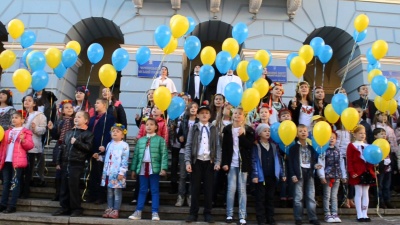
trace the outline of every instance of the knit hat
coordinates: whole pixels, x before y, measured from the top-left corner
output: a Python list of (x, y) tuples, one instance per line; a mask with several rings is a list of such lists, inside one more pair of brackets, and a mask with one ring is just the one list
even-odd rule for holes
[(257, 135), (260, 135), (262, 131), (263, 132), (265, 129), (269, 129), (270, 127), (269, 125), (264, 123), (261, 123), (257, 126), (256, 131)]

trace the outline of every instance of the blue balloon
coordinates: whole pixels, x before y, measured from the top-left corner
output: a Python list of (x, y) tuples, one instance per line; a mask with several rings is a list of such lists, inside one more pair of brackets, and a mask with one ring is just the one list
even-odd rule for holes
[(142, 65), (148, 62), (150, 58), (151, 54), (151, 50), (146, 46), (143, 46), (139, 48), (136, 53), (136, 60), (139, 65)]
[(333, 52), (332, 48), (329, 45), (326, 45), (322, 46), (319, 50), (319, 52), (318, 57), (321, 62), (321, 63), (325, 64), (330, 61), (331, 57), (332, 58)]
[(279, 129), (280, 123), (278, 122), (273, 123), (270, 127), (270, 129), (271, 139), (277, 144), (278, 144), (282, 143), (281, 139), (280, 139), (278, 131)]
[(379, 96), (382, 96), (386, 91), (388, 87), (388, 81), (386, 77), (382, 75), (378, 75), (373, 78), (371, 82), (371, 87), (374, 92)]
[(245, 83), (246, 89), (251, 88), (252, 88), (254, 82), (251, 80), (249, 80)]
[(189, 22), (189, 28), (187, 32), (186, 33), (187, 35), (191, 33), (195, 28), (196, 24), (194, 19), (193, 18), (188, 16), (187, 18)]
[(87, 54), (89, 60), (92, 64), (96, 64), (102, 59), (104, 55), (104, 51), (103, 47), (99, 44), (97, 43), (93, 43), (88, 47)]
[(222, 51), (217, 54), (215, 63), (217, 68), (221, 74), (226, 74), (231, 67), (232, 63), (232, 58), (229, 52), (225, 51)]
[(377, 69), (381, 70), (381, 65), (379, 61), (378, 61), (374, 64), (369, 64), (367, 68), (368, 74), (371, 70), (375, 69)]
[(112, 63), (116, 71), (121, 71), (125, 68), (129, 61), (129, 54), (126, 49), (121, 48), (119, 48), (115, 50), (112, 55)]
[(241, 44), (247, 39), (248, 35), (248, 28), (246, 24), (241, 22), (240, 22), (234, 26), (232, 30), (232, 37), (240, 44)]
[(240, 103), (242, 99), (243, 91), (242, 87), (237, 83), (233, 82), (229, 82), (225, 87), (224, 91), (224, 95), (226, 99), (231, 105), (235, 107), (239, 106)]
[(55, 68), (53, 69), (55, 70), (53, 70), (56, 76), (61, 79), (62, 78), (64, 77), (67, 70), (63, 63), (62, 62)]
[(46, 60), (45, 56), (42, 52), (36, 51), (38, 52), (33, 52), (30, 57), (28, 63), (31, 70), (34, 71), (42, 70), (44, 69), (46, 64)]
[(154, 37), (156, 42), (158, 46), (162, 49), (167, 46), (171, 38), (171, 31), (169, 27), (165, 25), (161, 25), (155, 30)]
[(78, 57), (76, 53), (73, 49), (65, 49), (62, 54), (62, 62), (64, 66), (64, 67), (69, 68), (74, 65), (75, 65), (76, 61), (77, 61)]
[(198, 37), (194, 36), (189, 36), (186, 40), (184, 44), (184, 49), (187, 56), (189, 60), (194, 60), (192, 59), (196, 58), (199, 53), (201, 49), (201, 43)]
[(315, 37), (311, 40), (310, 45), (313, 48), (314, 52), (314, 56), (318, 56), (319, 54), (320, 49), (325, 45), (325, 44), (324, 40), (320, 37)]
[(257, 60), (254, 59), (250, 61), (247, 67), (247, 72), (251, 81), (256, 81), (261, 77), (263, 70), (263, 68), (261, 62)]
[(22, 56), (22, 61), (25, 67), (28, 67), (26, 57), (27, 59), (28, 54), (32, 51), (34, 50), (32, 49), (29, 49), (25, 50)]
[(326, 151), (329, 147), (329, 141), (324, 145), (322, 146), (318, 145), (318, 144), (315, 140), (313, 136), (312, 138), (312, 145), (314, 149), (318, 154), (319, 155), (320, 155), (326, 152)]
[(38, 91), (42, 90), (47, 86), (49, 79), (49, 77), (47, 73), (43, 70), (38, 70), (34, 72), (33, 71), (32, 78), (32, 86), (33, 90)]
[(237, 54), (232, 60), (232, 64), (231, 68), (232, 70), (236, 70), (237, 67), (241, 60), (240, 56)]
[(169, 118), (173, 120), (177, 118), (182, 115), (182, 114), (185, 110), (186, 106), (185, 102), (182, 97), (174, 96), (172, 99), (170, 104), (167, 110)]
[(362, 41), (366, 38), (367, 34), (367, 29), (363, 30), (365, 31), (359, 32), (356, 30), (354, 30), (353, 35), (353, 39), (358, 43)]
[(199, 74), (201, 83), (205, 86), (206, 86), (213, 80), (215, 75), (215, 71), (213, 67), (210, 65), (203, 65), (200, 70)]
[(298, 53), (293, 52), (291, 53), (287, 56), (286, 63), (288, 68), (290, 68), (290, 64), (293, 58), (297, 56), (299, 56)]
[(33, 31), (27, 30), (28, 31), (24, 31), (24, 32), (21, 36), (20, 45), (21, 43), (22, 48), (27, 48), (33, 45), (36, 41), (36, 35)]
[(348, 108), (349, 102), (347, 96), (341, 93), (339, 93), (334, 95), (331, 101), (332, 106), (335, 112), (339, 115), (341, 115), (343, 111), (347, 108)]
[(378, 146), (371, 144), (373, 145), (368, 145), (363, 151), (363, 156), (365, 160), (366, 161), (371, 164), (377, 164), (382, 161), (382, 154), (383, 154), (381, 150)]
[(377, 63), (378, 62), (377, 58), (376, 60), (372, 53), (372, 49), (370, 47), (367, 51), (366, 55), (367, 61), (368, 59), (369, 64), (373, 65)]
[(272, 53), (268, 50), (266, 50), (269, 55), (270, 60), (269, 61), (267, 65), (268, 67), (270, 65), (273, 59), (272, 57)]

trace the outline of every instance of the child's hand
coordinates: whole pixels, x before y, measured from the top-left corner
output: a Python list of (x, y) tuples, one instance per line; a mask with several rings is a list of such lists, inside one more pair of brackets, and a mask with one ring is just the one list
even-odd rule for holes
[(180, 136), (179, 139), (180, 142), (184, 142), (184, 137), (182, 136)]
[(100, 146), (99, 149), (100, 152), (104, 152), (105, 151), (105, 147), (104, 146)]
[(131, 179), (134, 180), (136, 179), (136, 174), (133, 170), (131, 174)]
[(75, 136), (74, 138), (73, 136), (71, 139), (71, 144), (74, 144), (76, 140)]
[(193, 172), (192, 171), (192, 169), (190, 164), (186, 165), (186, 171), (189, 173)]
[(50, 129), (50, 130), (54, 128), (52, 127), (54, 127), (52, 122), (50, 120), (48, 123), (48, 129)]
[(140, 119), (140, 115), (138, 114), (136, 114), (135, 119), (135, 120), (139, 120)]
[(32, 133), (33, 131), (34, 133), (36, 126), (36, 125), (33, 121), (31, 124)]
[(351, 178), (354, 178), (359, 177), (357, 176), (359, 175), (355, 174), (351, 176), (353, 177)]
[(125, 175), (118, 175), (118, 179), (117, 177), (118, 180), (123, 180), (124, 176)]
[(326, 184), (327, 182), (325, 178), (320, 178), (320, 180), (322, 184)]
[(258, 178), (253, 178), (252, 181), (254, 183), (258, 183)]
[(227, 165), (223, 166), (222, 168), (224, 171), (228, 171), (229, 170), (229, 166)]
[(286, 182), (287, 178), (286, 177), (282, 177), (282, 181), (285, 182)]
[(95, 159), (98, 159), (99, 157), (98, 153), (95, 153), (91, 156)]
[(292, 100), (292, 104), (291, 105), (292, 109), (295, 109), (297, 106), (297, 100), (295, 96)]
[(298, 181), (298, 180), (296, 176), (294, 176), (293, 178), (292, 176), (292, 181), (293, 183), (297, 183)]
[(21, 142), (24, 142), (25, 138), (25, 134), (22, 132), (21, 131), (19, 137)]
[(220, 170), (220, 166), (219, 165), (215, 165), (214, 168), (215, 171), (219, 171)]
[(315, 164), (315, 169), (321, 169), (322, 167), (322, 165), (320, 164)]
[(61, 169), (60, 165), (57, 165), (56, 168), (56, 170), (61, 170)]
[(343, 178), (341, 179), (342, 183), (346, 184), (347, 183), (347, 179)]
[(166, 171), (165, 170), (161, 170), (160, 174), (158, 175), (163, 176), (167, 175), (166, 174)]

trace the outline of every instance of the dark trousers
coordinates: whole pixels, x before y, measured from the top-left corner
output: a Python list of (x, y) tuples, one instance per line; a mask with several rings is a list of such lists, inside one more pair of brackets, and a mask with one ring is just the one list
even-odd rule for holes
[(177, 183), (179, 179), (178, 175), (179, 167), (179, 156), (180, 148), (176, 148), (172, 147), (171, 150), (171, 183), (173, 183), (177, 184)]
[(266, 218), (269, 218), (267, 219), (273, 218), (274, 214), (274, 198), (276, 183), (276, 179), (271, 177), (265, 177), (265, 182), (257, 183), (255, 187), (256, 191), (256, 215), (258, 223), (264, 223), (266, 222)]
[(28, 166), (25, 168), (24, 173), (24, 177), (22, 195), (23, 197), (28, 198), (30, 193), (30, 187), (33, 175), (35, 168), (35, 163), (36, 159), (38, 162), (41, 158), (42, 153), (29, 153), (27, 154), (28, 162)]
[(60, 192), (60, 204), (62, 208), (66, 211), (74, 211), (78, 210), (82, 211), (81, 202), (81, 198), (79, 184), (81, 175), (84, 170), (84, 166), (79, 166), (75, 165), (75, 166), (70, 165), (70, 166), (64, 165), (62, 168), (61, 174), (62, 178)]
[(215, 171), (214, 174), (213, 196), (213, 201), (215, 205), (218, 205), (218, 194), (222, 194), (224, 196), (223, 201), (225, 202), (221, 203), (220, 202), (221, 206), (226, 202), (226, 195), (227, 179), (227, 175), (225, 171), (219, 170), (221, 171)]
[(101, 186), (100, 187), (102, 175), (104, 163), (93, 158), (91, 158), (92, 167), (90, 173), (88, 189), (89, 187), (89, 200), (95, 200), (106, 201), (107, 195), (107, 190), (105, 187)]
[(10, 190), (10, 188), (14, 185), (15, 185), (11, 191), (12, 192), (12, 196), (11, 200), (8, 205), (8, 206), (12, 207), (16, 207), (17, 200), (20, 192), (20, 185), (22, 170), (24, 169), (20, 168), (15, 168), (15, 171), (12, 165), (12, 162), (5, 162), (2, 170), (3, 180), (3, 188), (1, 200), (1, 205), (3, 206), (7, 206)]
[(390, 194), (391, 178), (391, 172), (384, 172), (380, 174), (378, 174), (378, 178), (379, 186), (378, 184), (379, 190), (379, 195), (380, 201), (389, 202), (390, 202), (391, 192)]
[(212, 204), (212, 192), (213, 184), (214, 164), (207, 161), (196, 160), (196, 164), (192, 164), (191, 185), (191, 201), (190, 214), (197, 216), (199, 209), (199, 198), (201, 186), (201, 182), (203, 181), (204, 195), (204, 208), (203, 215), (211, 214)]

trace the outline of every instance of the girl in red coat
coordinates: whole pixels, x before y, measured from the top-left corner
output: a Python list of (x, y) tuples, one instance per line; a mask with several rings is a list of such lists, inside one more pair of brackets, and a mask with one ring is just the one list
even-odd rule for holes
[[(364, 149), (369, 144), (366, 144), (366, 134), (365, 127), (361, 125), (357, 125), (357, 126), (353, 132), (353, 142), (348, 145), (347, 150), (347, 162), (349, 177), (349, 184), (355, 186), (355, 195), (354, 200), (356, 208), (357, 214), (357, 222), (370, 222), (371, 220), (367, 215), (369, 200), (368, 191), (370, 186), (376, 178), (376, 175), (374, 169), (374, 165), (367, 163), (364, 158), (362, 153)], [(368, 177), (368, 173), (370, 179), (361, 179), (361, 177)]]

